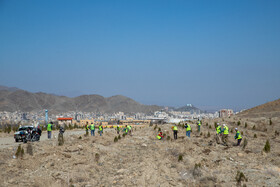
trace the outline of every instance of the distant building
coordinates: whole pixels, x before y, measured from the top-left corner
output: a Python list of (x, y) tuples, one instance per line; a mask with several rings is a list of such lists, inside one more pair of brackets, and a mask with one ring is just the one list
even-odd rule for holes
[(219, 111), (219, 116), (220, 118), (224, 118), (229, 117), (234, 115), (234, 114), (232, 109), (223, 109)]
[(66, 125), (72, 124), (72, 122), (73, 118), (57, 118), (59, 126), (60, 125), (61, 125), (68, 124)]
[(80, 124), (78, 125), (83, 126), (85, 126), (87, 122), (90, 126), (91, 123), (95, 124), (93, 123), (95, 122), (94, 119), (87, 119), (83, 120), (80, 120)]

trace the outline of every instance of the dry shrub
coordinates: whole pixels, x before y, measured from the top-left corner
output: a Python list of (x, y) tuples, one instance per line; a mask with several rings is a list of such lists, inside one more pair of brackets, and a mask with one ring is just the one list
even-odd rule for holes
[(270, 152), (270, 145), (269, 140), (267, 140), (265, 145), (263, 151), (267, 153)]
[(20, 144), (17, 149), (15, 156), (18, 158), (21, 157), (22, 158), (24, 154), (24, 150), (21, 146), (21, 144)]
[(27, 153), (32, 156), (33, 154), (33, 147), (31, 143), (28, 143), (27, 146)]
[(237, 182), (237, 185), (240, 186), (242, 181), (243, 182), (248, 181), (248, 180), (245, 176), (243, 172), (237, 171), (237, 174), (235, 178)]
[(65, 143), (64, 142), (63, 134), (60, 134), (59, 132), (58, 137), (58, 145), (61, 146)]
[(244, 150), (248, 144), (247, 138), (245, 138), (244, 141), (242, 148)]
[(95, 160), (97, 163), (100, 159), (100, 156), (97, 152), (95, 155)]
[(201, 168), (201, 164), (199, 163), (195, 163), (194, 170), (193, 168), (193, 173), (192, 173), (195, 179), (196, 178), (202, 176)]
[(178, 162), (183, 161), (183, 154), (179, 154), (178, 158)]

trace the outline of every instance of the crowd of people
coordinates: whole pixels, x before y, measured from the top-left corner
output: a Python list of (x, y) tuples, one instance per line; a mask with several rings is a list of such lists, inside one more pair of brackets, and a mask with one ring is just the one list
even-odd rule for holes
[[(217, 123), (216, 130), (216, 143), (218, 144), (222, 144), (226, 146), (228, 146), (228, 143), (229, 129), (226, 124), (223, 124), (221, 127), (219, 123)], [(242, 140), (242, 138), (241, 134), (238, 129), (239, 128), (235, 128), (235, 134), (234, 139), (238, 140), (236, 146), (239, 146)], [(192, 132), (190, 124), (186, 123), (185, 122), (184, 127), (186, 131), (186, 135), (189, 139), (191, 136), (191, 132)], [(175, 141), (178, 137), (178, 128), (176, 124), (173, 126), (172, 127), (174, 139)], [(196, 124), (197, 124), (197, 132), (200, 133), (201, 129), (202, 123), (199, 119)], [(165, 137), (162, 134), (162, 132), (159, 132), (158, 136), (157, 134), (157, 139), (161, 140)]]
[[(222, 144), (228, 147), (228, 143), (229, 129), (226, 124), (223, 124), (222, 126), (218, 123), (217, 122), (216, 129), (216, 135), (215, 139), (217, 144)], [(117, 134), (120, 134), (121, 130), (125, 135), (132, 135), (132, 129), (131, 125), (125, 125), (125, 127), (121, 129), (119, 125), (118, 126), (117, 124), (116, 129)], [(91, 136), (95, 136), (95, 126), (93, 123), (89, 124), (88, 125), (88, 121), (85, 126), (86, 134), (88, 134), (90, 129), (91, 135)], [(241, 134), (238, 129), (239, 128), (235, 128), (235, 134), (234, 139), (238, 140), (236, 145), (239, 146), (242, 140), (242, 138)], [(186, 136), (191, 139), (191, 134), (192, 130), (190, 124), (186, 123), (185, 122), (184, 127), (186, 131)], [(50, 140), (53, 126), (53, 122), (50, 122), (47, 126), (48, 137)], [(178, 137), (178, 128), (176, 124), (172, 127), (174, 139), (176, 140)], [(196, 124), (197, 124), (197, 132), (200, 133), (201, 129), (202, 123), (199, 119)], [(103, 132), (103, 127), (101, 123), (98, 126), (98, 131), (100, 136), (102, 136)], [(160, 131), (158, 135), (156, 136), (158, 140), (162, 140), (164, 137), (163, 133)]]

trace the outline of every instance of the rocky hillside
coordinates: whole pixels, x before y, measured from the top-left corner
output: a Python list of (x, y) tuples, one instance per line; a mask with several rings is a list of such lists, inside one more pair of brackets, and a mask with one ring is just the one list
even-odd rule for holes
[(2, 89), (0, 92), (0, 111), (7, 111), (12, 112), (17, 110), (24, 111), (28, 112), (38, 110), (48, 109), (52, 112), (82, 111), (87, 112), (101, 112), (110, 113), (117, 112), (121, 111), (127, 113), (134, 113), (138, 112), (147, 113), (153, 112), (160, 109), (161, 107), (153, 105), (144, 105), (137, 102), (127, 97), (119, 95), (106, 98), (102, 96), (98, 95), (83, 95), (78, 97), (72, 98), (43, 93), (33, 93), (22, 90), (16, 89), (12, 90), (6, 89)]
[(280, 99), (260, 105), (250, 109), (244, 111), (238, 114), (238, 116), (243, 117), (263, 117), (270, 118), (280, 116)]

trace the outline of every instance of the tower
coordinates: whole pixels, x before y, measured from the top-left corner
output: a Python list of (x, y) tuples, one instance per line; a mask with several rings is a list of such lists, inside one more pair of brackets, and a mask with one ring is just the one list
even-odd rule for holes
[(48, 110), (46, 108), (45, 113), (45, 122), (47, 126), (48, 123)]

